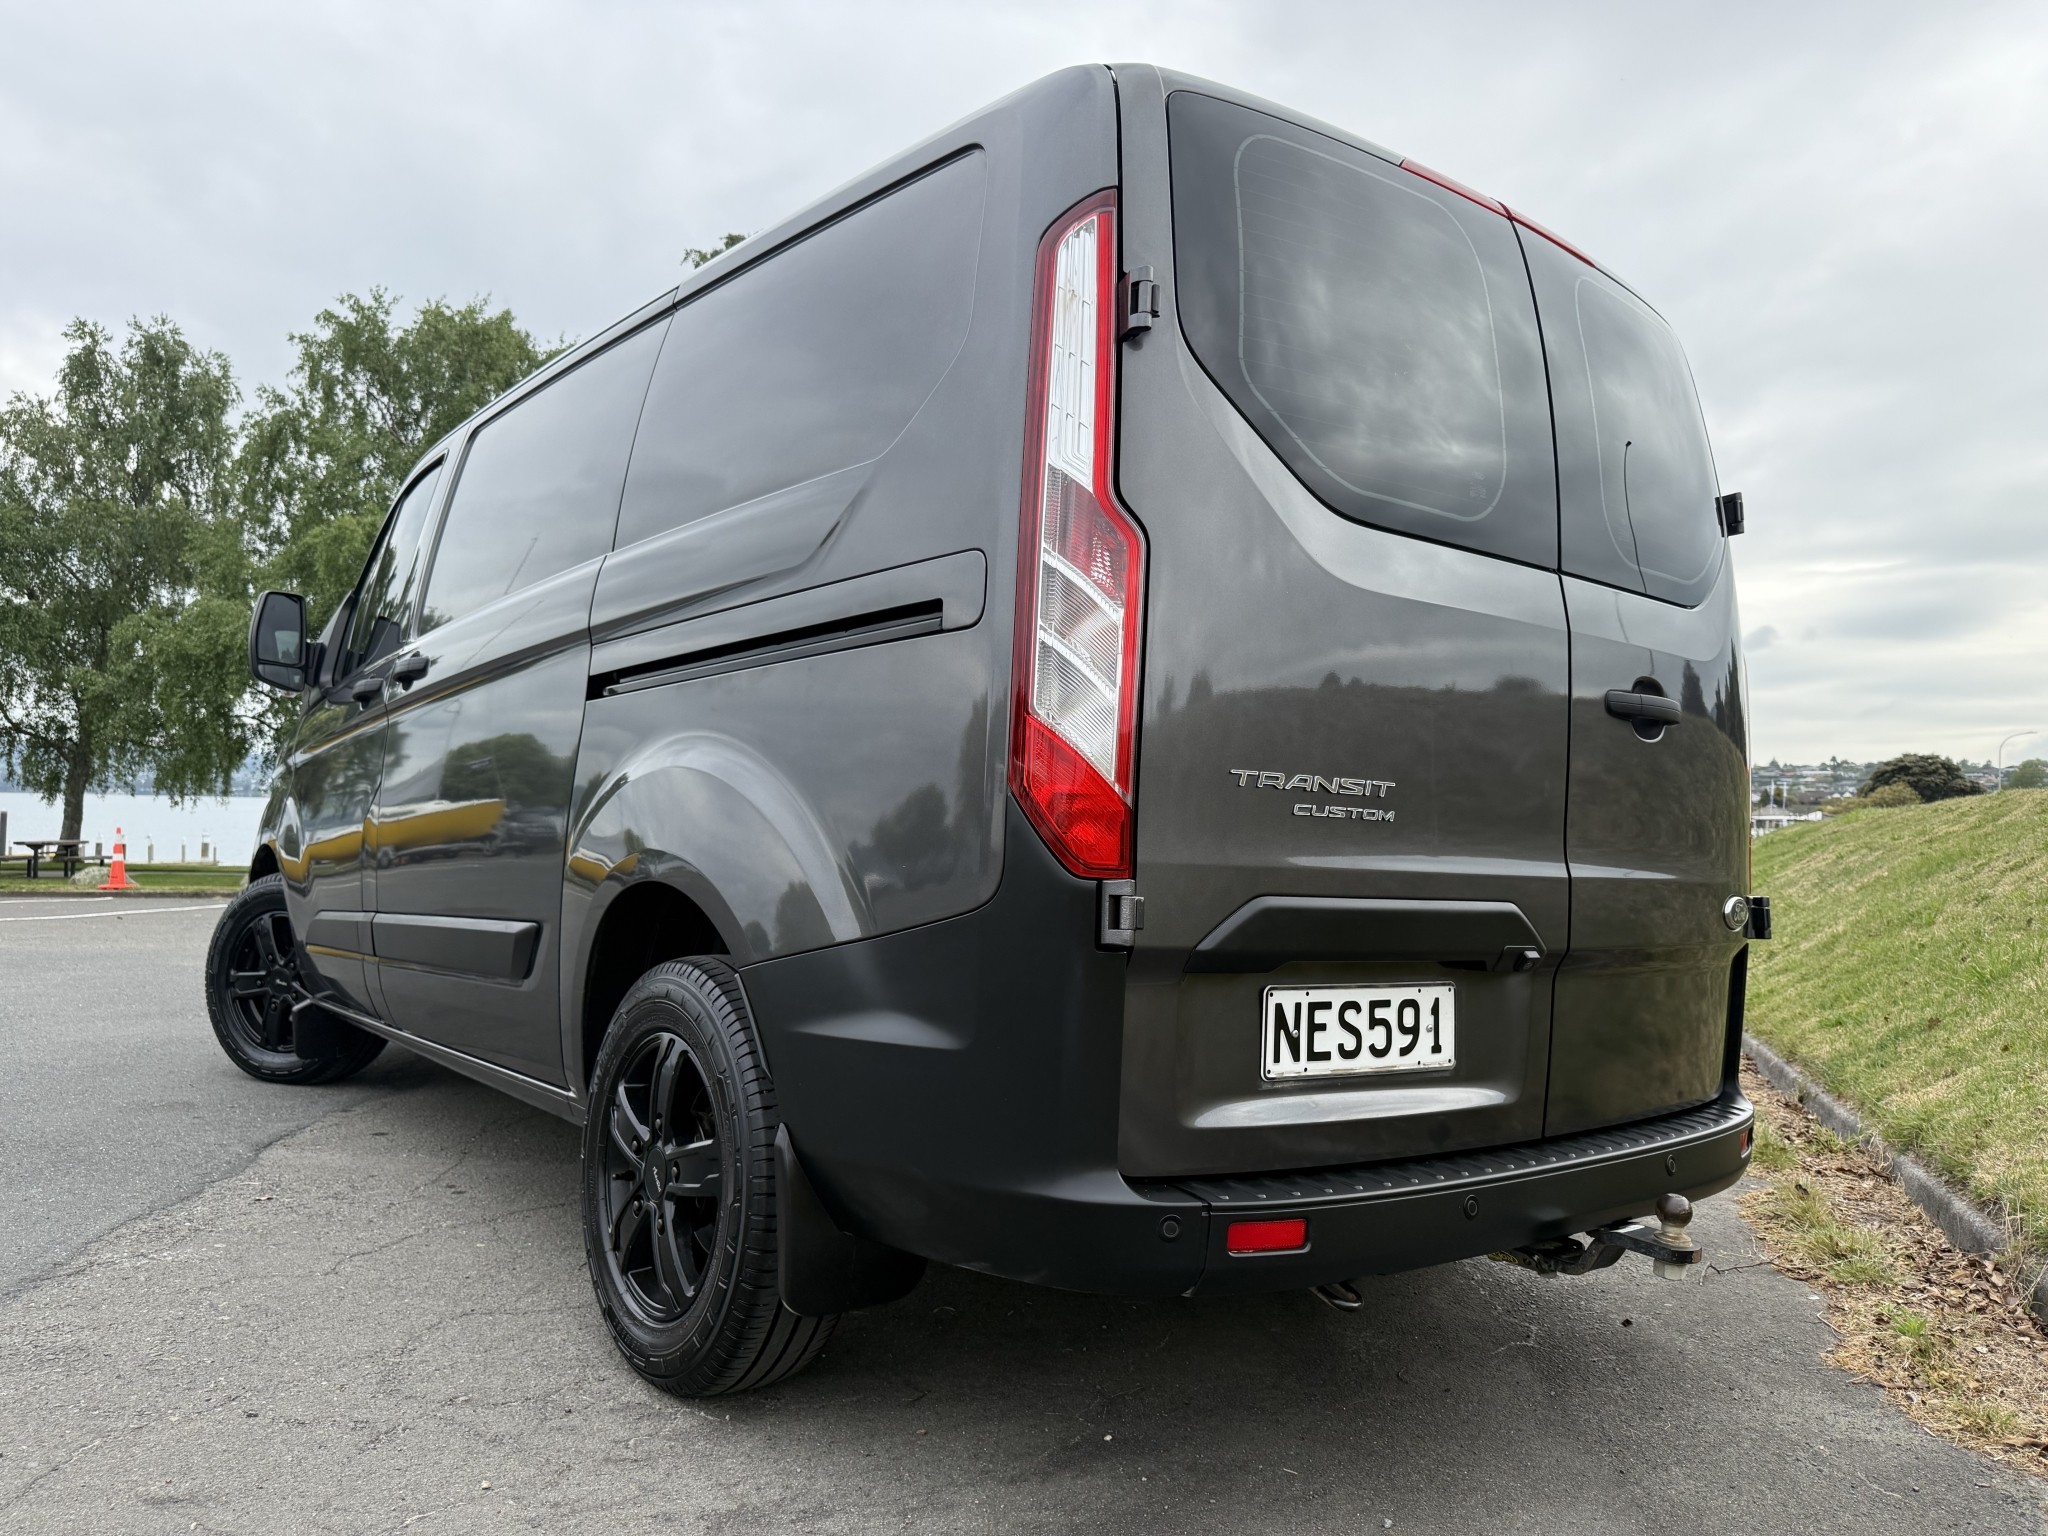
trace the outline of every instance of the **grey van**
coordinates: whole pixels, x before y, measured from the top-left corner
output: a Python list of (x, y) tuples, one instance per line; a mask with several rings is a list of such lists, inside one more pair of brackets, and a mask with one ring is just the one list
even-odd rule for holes
[(1697, 1259), (1687, 1205), (1741, 1175), (1753, 1120), (1736, 1078), (1747, 942), (1767, 935), (1748, 888), (1746, 698), (1728, 546), (1741, 500), (1721, 495), (1685, 359), (1667, 325), (1623, 281), (1516, 211), (1359, 138), (1233, 91), (1145, 65), (1065, 69), (948, 129), (724, 256), (512, 390), (427, 453), (396, 500), (355, 593), (313, 638), (298, 597), (266, 593), (251, 628), (254, 674), (304, 699), (242, 895), (223, 916), (207, 964), (212, 1023), (235, 1063), (269, 1082), (326, 1082), (360, 1069), (388, 1040), (582, 1125), (585, 1241), (598, 1302), (631, 1365), (671, 1391), (705, 1395), (777, 1381), (817, 1355), (839, 1314), (904, 1295), (930, 1260), (1066, 1289), (1165, 1296), (1308, 1288), (1355, 1307), (1357, 1277), (1491, 1253), (1555, 1274), (1643, 1254), (1668, 1274)]

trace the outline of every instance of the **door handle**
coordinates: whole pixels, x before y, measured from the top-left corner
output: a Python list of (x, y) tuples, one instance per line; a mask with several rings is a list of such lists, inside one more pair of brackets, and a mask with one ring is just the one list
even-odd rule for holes
[(430, 659), (421, 653), (413, 652), (400, 657), (390, 669), (390, 677), (406, 689), (426, 675), (430, 668)]
[(1605, 711), (1617, 718), (1635, 723), (1656, 726), (1674, 726), (1681, 721), (1682, 711), (1678, 702), (1662, 695), (1615, 689), (1605, 693)]
[(360, 703), (367, 703), (377, 697), (382, 691), (385, 679), (379, 673), (357, 677), (349, 686), (350, 697)]

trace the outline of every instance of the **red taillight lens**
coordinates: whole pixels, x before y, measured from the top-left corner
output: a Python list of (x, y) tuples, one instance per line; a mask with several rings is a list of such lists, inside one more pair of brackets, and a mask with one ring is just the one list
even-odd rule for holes
[(1282, 1220), (1240, 1221), (1229, 1223), (1226, 1235), (1227, 1251), (1232, 1255), (1295, 1251), (1307, 1248), (1307, 1220), (1298, 1218)]
[(1143, 548), (1136, 526), (1115, 506), (1110, 487), (1117, 277), (1113, 192), (1104, 191), (1063, 216), (1042, 241), (1038, 260), (1026, 467), (1020, 535), (1010, 786), (1028, 816), (1069, 871), (1090, 878), (1128, 878), (1132, 871), (1132, 791)]

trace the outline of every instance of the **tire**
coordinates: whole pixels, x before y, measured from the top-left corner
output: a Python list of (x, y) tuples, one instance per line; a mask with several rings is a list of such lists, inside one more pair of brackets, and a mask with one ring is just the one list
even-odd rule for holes
[(798, 1317), (782, 1305), (777, 1282), (774, 1143), (780, 1116), (743, 992), (732, 969), (714, 958), (667, 962), (645, 973), (620, 1003), (594, 1069), (583, 1140), (583, 1221), (590, 1272), (599, 1303), (618, 1348), (639, 1375), (679, 1397), (706, 1397), (766, 1386), (795, 1374), (821, 1353), (838, 1319)]
[(206, 959), (205, 988), (210, 1022), (225, 1053), (245, 1073), (267, 1082), (308, 1085), (337, 1081), (357, 1073), (379, 1054), (386, 1042), (380, 1037), (347, 1025), (339, 1030), (343, 1042), (338, 1054), (304, 1059), (294, 1052), (295, 1033), (289, 1010), (303, 990), (282, 875), (272, 874), (251, 882), (230, 902), (217, 924)]

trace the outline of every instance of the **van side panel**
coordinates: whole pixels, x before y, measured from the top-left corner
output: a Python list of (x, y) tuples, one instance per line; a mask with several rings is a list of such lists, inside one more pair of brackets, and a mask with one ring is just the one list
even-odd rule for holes
[[(580, 1002), (597, 918), (618, 892), (639, 880), (662, 879), (699, 901), (741, 965), (929, 924), (988, 903), (1002, 874), (1015, 532), (1035, 249), (1042, 230), (1062, 208), (1116, 179), (1115, 90), (1106, 69), (1076, 68), (1051, 77), (939, 135), (705, 270), (684, 292), (674, 338), (693, 295), (719, 282), (748, 283), (751, 251), (771, 269), (778, 251), (843, 213), (851, 224), (933, 166), (979, 161), (980, 237), (970, 270), (944, 275), (974, 295), (959, 353), (898, 438), (866, 464), (806, 469), (814, 477), (616, 550), (599, 582), (593, 617), (593, 660), (564, 897), (563, 1011), (570, 1060), (582, 1060)], [(884, 609), (864, 615), (890, 632), (862, 634), (702, 669), (690, 637), (711, 619), (772, 640), (775, 624), (748, 624), (747, 609), (826, 602), (821, 592), (892, 582)], [(640, 438), (662, 429), (653, 415), (663, 357)], [(922, 305), (911, 303), (893, 324), (923, 324)]]

